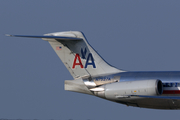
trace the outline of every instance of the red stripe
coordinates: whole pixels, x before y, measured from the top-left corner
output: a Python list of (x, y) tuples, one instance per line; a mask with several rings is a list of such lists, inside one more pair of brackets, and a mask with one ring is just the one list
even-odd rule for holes
[(163, 94), (180, 94), (180, 90), (165, 90), (164, 89)]

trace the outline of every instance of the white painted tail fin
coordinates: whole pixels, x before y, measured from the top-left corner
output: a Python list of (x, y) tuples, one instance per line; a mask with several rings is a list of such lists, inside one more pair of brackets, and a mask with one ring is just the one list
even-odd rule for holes
[(123, 71), (111, 66), (102, 59), (89, 44), (86, 39), (82, 32), (76, 31), (68, 31), (66, 32), (59, 32), (46, 34), (43, 36), (33, 36), (15, 35), (11, 35), (9, 36), (22, 37), (41, 38), (44, 40), (48, 41), (61, 60), (69, 71), (73, 77), (75, 79), (87, 77), (96, 76), (106, 74), (110, 74), (114, 73), (123, 72)]

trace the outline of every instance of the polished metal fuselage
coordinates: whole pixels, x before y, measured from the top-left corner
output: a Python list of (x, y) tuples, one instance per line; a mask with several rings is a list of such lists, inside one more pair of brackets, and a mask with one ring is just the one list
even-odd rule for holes
[[(93, 81), (104, 81), (113, 79), (115, 76), (119, 76), (119, 78), (120, 78), (118, 82), (133, 81), (145, 80), (156, 79), (161, 80), (163, 84), (163, 94), (159, 96), (165, 96), (169, 97), (174, 96), (180, 96), (180, 71), (173, 71), (169, 72), (163, 71), (154, 71), (152, 72), (125, 72), (109, 75), (97, 77), (92, 78)], [(120, 103), (125, 104), (128, 106), (133, 106), (146, 108), (165, 109), (180, 109), (180, 101), (169, 98), (170, 99), (156, 98), (143, 98), (135, 97), (129, 98), (122, 98), (111, 100), (112, 101)]]

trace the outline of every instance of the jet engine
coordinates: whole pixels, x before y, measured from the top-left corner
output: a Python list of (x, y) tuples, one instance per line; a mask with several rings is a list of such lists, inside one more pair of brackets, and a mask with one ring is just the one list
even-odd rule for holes
[(119, 82), (113, 83), (102, 85), (102, 86), (90, 89), (92, 91), (93, 91), (96, 96), (97, 96), (111, 100), (116, 100), (120, 98), (125, 98), (130, 96), (131, 95), (139, 95), (154, 96), (161, 95), (163, 92), (163, 86), (161, 80), (157, 80), (153, 79), (151, 80), (141, 80), (133, 81)]

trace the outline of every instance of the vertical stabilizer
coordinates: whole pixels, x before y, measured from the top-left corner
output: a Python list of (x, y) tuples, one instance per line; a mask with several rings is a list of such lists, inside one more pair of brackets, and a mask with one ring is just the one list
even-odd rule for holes
[(88, 43), (85, 37), (82, 32), (76, 31), (70, 31), (68, 32), (60, 32), (45, 34), (45, 36), (59, 36), (73, 38), (78, 38), (80, 39), (75, 39), (63, 40), (55, 39), (43, 38), (43, 39), (48, 41), (52, 47), (64, 64), (71, 74), (75, 79), (82, 77), (87, 77), (99, 75), (104, 74), (108, 74), (122, 72), (122, 71), (116, 68), (111, 66), (104, 61), (95, 51)]
[(66, 32), (60, 32), (45, 34), (44, 36), (40, 36), (20, 35), (8, 35), (6, 36), (19, 37), (38, 38), (42, 38), (43, 40), (48, 41), (56, 53), (69, 71), (73, 77), (73, 78), (77, 79), (82, 78), (89, 78), (92, 76), (97, 76), (107, 74), (111, 74), (120, 72), (124, 72), (123, 71), (111, 66), (103, 60), (91, 46), (90, 46), (82, 32), (76, 31), (68, 31)]

